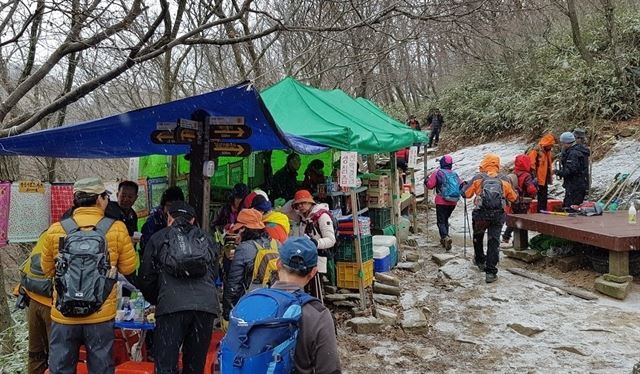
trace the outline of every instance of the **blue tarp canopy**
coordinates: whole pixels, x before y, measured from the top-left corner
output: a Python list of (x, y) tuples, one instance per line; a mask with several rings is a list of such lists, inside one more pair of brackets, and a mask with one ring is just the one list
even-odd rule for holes
[(180, 119), (190, 119), (194, 112), (203, 111), (212, 116), (245, 116), (245, 125), (253, 129), (250, 139), (239, 141), (249, 143), (253, 151), (259, 151), (291, 148), (300, 153), (309, 154), (327, 150), (325, 146), (301, 137), (284, 133), (277, 128), (252, 84), (241, 84), (207, 93), (99, 119), (62, 127), (34, 132), (0, 139), (0, 155), (17, 155), (71, 158), (117, 158), (136, 157), (154, 154), (165, 155), (187, 154), (190, 148), (186, 145), (155, 144), (151, 142), (150, 135), (156, 128), (157, 122), (174, 122)]

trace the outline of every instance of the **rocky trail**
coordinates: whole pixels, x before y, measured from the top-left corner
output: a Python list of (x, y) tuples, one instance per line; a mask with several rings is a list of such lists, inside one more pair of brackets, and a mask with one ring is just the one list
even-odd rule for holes
[[(545, 262), (529, 265), (501, 256), (498, 282), (485, 284), (484, 275), (472, 263), (473, 250), (467, 247), (467, 259), (463, 258), (462, 238), (458, 238), (447, 262), (442, 267), (432, 260), (432, 255), (444, 253), (435, 240), (428, 240), (425, 232), (413, 237), (417, 244), (414, 251), (405, 246), (405, 254), (414, 252), (420, 255), (422, 267), (416, 272), (395, 269), (392, 273), (400, 280), (401, 295), (390, 308), (398, 314), (398, 321), (375, 327), (379, 332), (357, 333), (342, 318), (346, 313), (339, 316), (338, 338), (343, 367), (346, 373), (368, 373), (381, 369), (396, 373), (512, 372), (543, 373), (629, 373), (640, 357), (637, 346), (640, 342), (640, 319), (637, 312), (640, 301), (637, 285), (625, 301), (618, 301), (599, 294), (597, 300), (589, 301), (567, 294), (564, 290), (507, 272), (505, 267), (519, 267), (542, 273), (570, 286), (581, 286), (591, 283), (598, 274), (590, 270), (579, 270), (574, 273), (561, 273)], [(430, 211), (429, 222), (435, 222), (435, 218)], [(432, 226), (428, 234), (438, 235)], [(420, 222), (427, 220), (422, 212)]]

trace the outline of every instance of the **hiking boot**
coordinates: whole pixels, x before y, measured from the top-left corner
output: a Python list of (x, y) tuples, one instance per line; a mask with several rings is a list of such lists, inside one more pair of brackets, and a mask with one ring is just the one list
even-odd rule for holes
[(452, 247), (452, 239), (448, 236), (447, 236), (441, 240), (443, 240), (443, 245), (446, 251), (450, 251)]
[(497, 279), (497, 275), (492, 273), (486, 273), (486, 277), (485, 279), (486, 283), (492, 283), (496, 281)]
[(445, 238), (441, 238), (440, 241), (441, 246), (446, 249), (446, 247)]

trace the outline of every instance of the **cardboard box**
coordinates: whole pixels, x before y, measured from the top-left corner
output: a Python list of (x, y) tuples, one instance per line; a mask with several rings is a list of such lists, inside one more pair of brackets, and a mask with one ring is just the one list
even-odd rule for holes
[(390, 179), (388, 175), (368, 175), (367, 177), (363, 182), (367, 185), (369, 189), (388, 189), (389, 187), (389, 183)]

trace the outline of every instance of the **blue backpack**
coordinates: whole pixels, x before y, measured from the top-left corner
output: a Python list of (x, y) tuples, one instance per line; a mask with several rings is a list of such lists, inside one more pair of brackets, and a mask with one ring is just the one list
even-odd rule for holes
[(230, 314), (228, 331), (221, 343), (218, 355), (221, 373), (291, 373), (295, 367), (294, 357), (303, 305), (317, 299), (301, 291), (293, 293), (282, 290), (267, 288), (260, 288), (244, 295), (232, 310)]
[(446, 171), (441, 169), (439, 172), (441, 184), (440, 191), (442, 197), (447, 201), (456, 202), (460, 200), (461, 194), (460, 183), (460, 179), (457, 173), (453, 171), (449, 170)]

